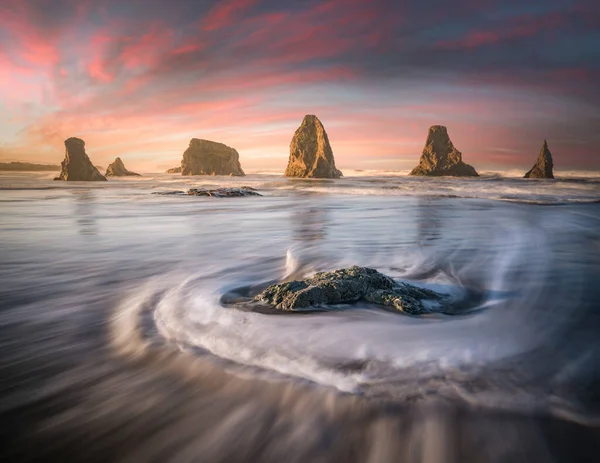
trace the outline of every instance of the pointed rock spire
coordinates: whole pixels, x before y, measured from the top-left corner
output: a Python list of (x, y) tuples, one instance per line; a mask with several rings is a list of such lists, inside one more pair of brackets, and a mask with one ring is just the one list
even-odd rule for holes
[(552, 179), (554, 178), (553, 171), (553, 159), (546, 140), (545, 139), (537, 160), (533, 167), (525, 174), (524, 178), (539, 178)]
[(106, 170), (105, 174), (107, 177), (112, 176), (140, 176), (140, 174), (130, 171), (126, 169), (124, 164), (120, 157), (117, 157), (114, 162), (110, 164)]
[(301, 125), (296, 131), (290, 144), (290, 153), (288, 165), (285, 172), (285, 177), (318, 178), (340, 178), (343, 174), (335, 166), (335, 161), (326, 131), (320, 120), (314, 115), (306, 115)]
[(92, 163), (85, 151), (85, 143), (82, 139), (71, 137), (65, 141), (65, 158), (61, 164), (61, 174), (54, 180), (77, 181), (105, 181), (107, 180)]
[(445, 126), (436, 125), (430, 127), (428, 133), (427, 140), (420, 159), (419, 165), (412, 170), (410, 175), (423, 176), (479, 176), (474, 168), (462, 161), (462, 153), (455, 148), (450, 139), (447, 130)]

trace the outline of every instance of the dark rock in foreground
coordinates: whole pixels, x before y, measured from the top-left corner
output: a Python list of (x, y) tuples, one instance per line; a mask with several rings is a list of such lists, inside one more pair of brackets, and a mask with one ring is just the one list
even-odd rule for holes
[(0, 163), (0, 171), (57, 171), (61, 170), (61, 166), (55, 165), (51, 165), (39, 164), (24, 162), (20, 162), (16, 162), (4, 163)]
[(262, 196), (253, 188), (244, 186), (239, 188), (227, 188), (207, 189), (201, 188), (188, 190), (187, 194), (190, 195), (200, 196), (221, 197), (234, 197), (257, 196)]
[(71, 137), (65, 141), (65, 158), (60, 165), (62, 169), (60, 175), (53, 180), (78, 181), (105, 181), (107, 180), (92, 163), (85, 151), (85, 143), (82, 139)]
[(426, 300), (434, 301), (441, 299), (443, 295), (405, 283), (399, 283), (374, 269), (354, 266), (349, 268), (328, 272), (316, 273), (313, 277), (300, 281), (292, 281), (270, 286), (256, 297), (255, 301), (265, 302), (275, 308), (285, 311), (293, 311), (312, 308), (317, 308), (323, 305), (329, 305), (355, 302), (361, 300), (381, 305), (388, 310), (404, 312), (410, 314), (422, 314), (431, 312), (421, 301)]
[(479, 176), (474, 168), (462, 161), (462, 153), (455, 148), (450, 139), (446, 127), (437, 125), (429, 128), (426, 144), (420, 159), (419, 165), (412, 170), (410, 175), (419, 176)]
[(184, 153), (181, 165), (181, 171), (182, 175), (220, 175), (245, 176), (240, 164), (238, 151), (223, 144), (211, 141), (193, 138), (190, 142), (189, 146)]
[(541, 150), (537, 160), (534, 166), (525, 174), (524, 178), (533, 178), (550, 179), (554, 179), (553, 170), (553, 161), (551, 153), (548, 148), (547, 142), (545, 139)]
[(285, 172), (285, 177), (318, 178), (340, 178), (343, 174), (335, 166), (335, 162), (333, 154), (327, 134), (320, 120), (315, 115), (306, 115), (301, 125), (296, 131), (290, 145), (290, 153), (288, 165)]
[(118, 156), (114, 162), (109, 165), (106, 171), (105, 176), (141, 176), (140, 174), (130, 171), (126, 169), (122, 160)]
[(181, 166), (177, 167), (176, 167), (168, 169), (165, 173), (170, 174), (177, 174), (182, 172), (182, 170)]

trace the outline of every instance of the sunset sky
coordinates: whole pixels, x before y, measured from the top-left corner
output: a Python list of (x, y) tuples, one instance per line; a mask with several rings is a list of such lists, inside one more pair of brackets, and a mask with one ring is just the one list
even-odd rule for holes
[(132, 170), (159, 171), (177, 165), (192, 136), (222, 142), (237, 149), (245, 171), (285, 169), (291, 137), (305, 114), (317, 114), (327, 130), (339, 168), (407, 170), (417, 164), (429, 125), (444, 124), (465, 161), (482, 170), (530, 168), (546, 138), (558, 170), (600, 169), (600, 0), (327, 0), (230, 0), (208, 1), (120, 0), (1, 0), (0, 9), (0, 162), (18, 160), (59, 164), (64, 155), (64, 140), (72, 135), (83, 138), (94, 164), (105, 166), (119, 155)]

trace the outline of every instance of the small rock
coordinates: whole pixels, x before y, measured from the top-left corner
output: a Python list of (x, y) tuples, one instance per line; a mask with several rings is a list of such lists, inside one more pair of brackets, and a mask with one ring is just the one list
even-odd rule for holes
[(201, 196), (220, 197), (218, 198), (227, 197), (234, 197), (257, 196), (262, 196), (254, 188), (246, 187), (239, 188), (228, 188), (206, 189), (203, 188), (189, 189), (187, 193), (189, 195)]
[(548, 145), (545, 139), (541, 150), (537, 160), (533, 167), (525, 174), (524, 178), (554, 179), (553, 170), (553, 161), (551, 153), (548, 148)]
[(377, 304), (388, 310), (404, 312), (410, 314), (423, 314), (432, 311), (423, 304), (423, 300), (435, 301), (444, 298), (441, 294), (405, 283), (399, 283), (374, 269), (354, 266), (349, 268), (317, 273), (313, 277), (298, 281), (290, 281), (268, 287), (255, 298), (255, 302), (264, 302), (275, 308), (285, 311), (299, 311), (329, 305), (355, 302), (361, 300)]
[(141, 176), (140, 174), (130, 171), (126, 169), (124, 164), (120, 157), (117, 157), (114, 162), (110, 164), (106, 170), (105, 174), (107, 177), (112, 176)]
[(176, 167), (168, 169), (165, 173), (170, 174), (177, 174), (182, 172), (182, 170), (181, 166), (177, 167)]

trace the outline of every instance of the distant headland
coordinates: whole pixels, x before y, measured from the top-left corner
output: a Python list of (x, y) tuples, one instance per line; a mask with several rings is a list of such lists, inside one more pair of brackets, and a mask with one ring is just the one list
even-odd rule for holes
[(26, 162), (11, 162), (9, 163), (0, 163), (0, 171), (56, 171), (60, 171), (61, 166), (57, 165), (38, 164)]

